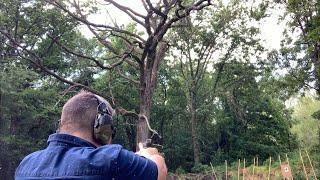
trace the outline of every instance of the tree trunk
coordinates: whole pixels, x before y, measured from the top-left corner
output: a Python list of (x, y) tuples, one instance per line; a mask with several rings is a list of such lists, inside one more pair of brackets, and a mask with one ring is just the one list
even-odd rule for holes
[(200, 163), (200, 148), (198, 138), (197, 124), (196, 107), (196, 92), (195, 87), (192, 87), (190, 91), (190, 97), (189, 102), (191, 117), (191, 122), (192, 140), (193, 147), (194, 159), (194, 163), (196, 164)]
[(318, 95), (320, 95), (320, 45), (318, 44), (316, 44), (315, 49), (315, 51), (313, 55), (314, 56), (313, 59), (314, 69), (314, 73), (316, 80), (316, 90)]
[(318, 141), (320, 147), (320, 125), (318, 125), (318, 137), (319, 143)]
[(134, 131), (135, 133), (135, 128), (131, 126), (125, 126), (125, 130), (127, 137), (129, 141), (129, 147), (130, 147), (132, 151), (134, 151), (136, 147), (135, 139), (134, 135), (135, 135)]
[[(165, 54), (168, 48), (168, 45), (164, 42), (159, 42), (158, 49), (152, 50), (149, 51), (145, 63), (140, 64), (140, 110), (139, 115), (142, 116), (142, 115), (146, 116), (149, 121), (150, 119), (150, 112), (152, 103), (153, 93), (156, 86), (157, 81), (157, 77), (160, 65), (165, 56)], [(139, 118), (137, 126), (137, 131), (136, 140), (137, 144), (140, 142), (146, 142), (149, 136), (149, 129), (147, 123), (143, 118)], [(138, 149), (138, 145), (136, 149), (137, 151)]]
[[(149, 136), (149, 129), (146, 121), (144, 118), (140, 118), (138, 120), (137, 129), (136, 142), (138, 143), (140, 142), (145, 143)], [(151, 100), (151, 94), (143, 94), (145, 95), (140, 95), (140, 111), (139, 116), (143, 115), (147, 117), (147, 120), (151, 119), (150, 118)], [(138, 146), (137, 145), (137, 150), (139, 150)], [(147, 93), (149, 93), (148, 91)]]
[[(140, 88), (140, 106), (139, 113), (140, 117), (142, 115), (146, 116), (149, 121), (150, 117), (150, 112), (152, 101), (152, 91), (150, 87), (150, 81), (148, 80), (148, 76), (146, 77), (142, 77), (145, 79), (144, 80)], [(149, 131), (147, 123), (145, 119), (139, 117), (137, 127), (137, 131), (136, 140), (137, 144), (140, 142), (146, 142), (149, 136)], [(137, 145), (137, 150), (139, 149)]]

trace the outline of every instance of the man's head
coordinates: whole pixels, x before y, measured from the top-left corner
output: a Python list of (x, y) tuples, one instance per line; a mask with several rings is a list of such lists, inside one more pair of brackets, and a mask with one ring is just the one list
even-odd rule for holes
[[(73, 135), (78, 136), (91, 142), (97, 145), (105, 144), (100, 141), (101, 140), (94, 138), (96, 137), (94, 131), (97, 132), (94, 129), (96, 120), (100, 117), (103, 112), (99, 112), (98, 110), (102, 103), (106, 105), (106, 109), (107, 114), (105, 115), (112, 117), (114, 111), (111, 106), (106, 100), (101, 97), (89, 92), (81, 91), (81, 92), (69, 99), (65, 104), (62, 109), (61, 122), (59, 129), (59, 133), (65, 133)], [(107, 126), (102, 129), (109, 138), (111, 140), (112, 133), (109, 133), (109, 128)], [(101, 133), (100, 130), (99, 128), (99, 133)]]

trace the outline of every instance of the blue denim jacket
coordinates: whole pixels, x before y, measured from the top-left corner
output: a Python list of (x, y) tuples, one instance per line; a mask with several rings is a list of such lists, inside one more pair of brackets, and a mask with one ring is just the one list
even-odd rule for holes
[(91, 180), (105, 179), (125, 180), (123, 179), (142, 180), (150, 180), (157, 179), (157, 167), (154, 162), (124, 149), (119, 145), (107, 145), (96, 148), (94, 145), (80, 138), (65, 134), (53, 134), (49, 136), (48, 142), (49, 144), (46, 149), (35, 152), (25, 157), (17, 168), (14, 178), (18, 180), (27, 179), (89, 179)]

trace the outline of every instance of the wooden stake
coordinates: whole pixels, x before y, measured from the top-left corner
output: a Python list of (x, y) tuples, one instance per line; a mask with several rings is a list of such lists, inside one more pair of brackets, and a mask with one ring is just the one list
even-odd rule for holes
[(278, 155), (278, 160), (279, 158), (280, 166), (282, 164), (280, 155)]
[(254, 178), (255, 170), (255, 162), (256, 164), (255, 160), (255, 156), (253, 159), (253, 176)]
[(307, 150), (305, 150), (306, 153), (311, 167), (313, 172), (313, 174), (315, 178), (315, 180), (317, 180), (316, 174), (314, 170), (314, 168), (311, 161), (310, 157)]
[[(290, 166), (289, 160), (287, 154), (285, 154), (286, 158), (287, 165), (290, 167)], [(289, 179), (293, 179), (293, 175), (292, 177)]]
[(228, 178), (228, 174), (227, 176), (228, 169), (227, 160), (225, 160), (226, 170), (226, 175), (225, 173), (226, 179), (227, 180)]
[(243, 162), (244, 164), (243, 174), (243, 178), (242, 179), (244, 180), (245, 178), (245, 167), (246, 169), (245, 161), (246, 163), (245, 159), (245, 157)]
[(268, 176), (268, 180), (270, 180), (271, 166), (271, 160), (272, 160), (270, 155), (269, 160), (269, 167)]
[(305, 167), (303, 159), (300, 148), (299, 151), (299, 152), (301, 160), (303, 167), (304, 173), (306, 177), (307, 180), (309, 180)]
[(240, 180), (240, 169), (241, 161), (242, 160), (238, 159), (238, 176), (237, 180)]
[[(281, 164), (282, 164), (281, 160), (281, 156), (279, 155), (278, 155), (280, 166), (280, 170), (281, 168)], [(286, 179), (283, 177), (282, 175), (282, 179)]]
[(217, 180), (217, 177), (212, 164), (210, 161), (210, 164), (211, 168), (216, 180)]

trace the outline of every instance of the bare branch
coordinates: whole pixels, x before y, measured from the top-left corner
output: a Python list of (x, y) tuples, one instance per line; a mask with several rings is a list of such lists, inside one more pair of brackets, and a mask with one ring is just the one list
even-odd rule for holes
[(119, 68), (116, 69), (118, 74), (123, 78), (129, 81), (130, 82), (132, 82), (135, 86), (139, 86), (140, 82), (139, 84), (139, 81), (133, 79), (123, 74)]
[[(80, 83), (78, 83), (70, 81), (55, 73), (46, 67), (41, 63), (39, 63), (43, 61), (42, 58), (41, 58), (33, 52), (27, 49), (12, 38), (8, 33), (3, 30), (0, 29), (0, 33), (6, 36), (10, 41), (13, 45), (12, 47), (16, 49), (19, 56), (24, 59), (35, 65), (35, 66), (39, 68), (44, 72), (54, 77), (62, 82), (75, 86), (78, 86), (83, 88), (84, 89), (101, 96), (107, 98), (104, 95), (93, 89)], [(31, 56), (37, 60), (35, 60), (30, 58), (22, 55), (19, 51), (19, 47), (21, 49)]]
[[(175, 15), (176, 13), (176, 17), (172, 18), (168, 23), (171, 27), (171, 23), (172, 24), (177, 21), (189, 15), (191, 11), (198, 10), (200, 10), (210, 5), (211, 5), (211, 0), (199, 0), (199, 1), (188, 7), (180, 7), (180, 8), (176, 10)], [(181, 14), (180, 15), (180, 11), (185, 11)], [(208, 3), (205, 3), (206, 2)]]
[[(73, 52), (75, 51), (71, 50), (67, 47), (62, 44), (56, 39), (49, 35), (48, 35), (50, 38), (54, 40), (57, 45), (58, 45), (64, 50), (69, 53), (78, 57), (79, 57), (93, 61), (97, 66), (103, 69), (111, 70), (112, 69), (120, 65), (125, 61), (127, 62), (130, 60), (125, 60), (132, 54), (133, 48), (128, 52), (123, 53), (122, 56), (117, 55), (117, 56), (112, 57), (109, 59), (114, 59), (119, 58), (120, 60), (113, 63), (112, 64), (104, 65), (98, 60), (95, 58), (88, 56), (84, 55), (81, 53)], [(130, 64), (135, 67), (138, 65), (130, 63)]]
[[(104, 96), (104, 95), (97, 91), (91, 88), (80, 83), (73, 82), (66, 79), (50, 70), (44, 66), (36, 62), (30, 58), (24, 56), (19, 53), (19, 56), (24, 59), (30, 62), (35, 65), (43, 71), (61, 81), (62, 82), (66, 83), (71, 85), (80, 87), (93, 93), (106, 98), (108, 98)], [(31, 52), (27, 52), (27, 53), (37, 58), (39, 58), (34, 54), (32, 55), (32, 53)]]
[(125, 6), (119, 4), (112, 0), (105, 0), (105, 1), (110, 3), (112, 4), (120, 10), (128, 15), (131, 19), (140, 24), (143, 26), (145, 26), (145, 23), (142, 23), (144, 22), (136, 18), (139, 17), (145, 19), (146, 17), (140, 14)]
[(104, 66), (101, 62), (94, 58), (89, 56), (84, 55), (81, 53), (75, 52), (59, 42), (56, 38), (54, 38), (50, 35), (47, 36), (50, 38), (59, 46), (65, 51), (66, 51), (66, 52), (81, 58), (87, 59), (92, 61), (99, 67), (103, 69), (109, 69), (108, 67)]
[(119, 4), (112, 0), (104, 0), (111, 3), (112, 3), (112, 4), (120, 9), (121, 8), (122, 9), (126, 9), (124, 10), (128, 11), (141, 18), (145, 18), (146, 17), (142, 15), (132, 10), (132, 9), (125, 6), (123, 6)]
[[(59, 8), (68, 14), (75, 19), (79, 21), (88, 26), (91, 26), (97, 28), (103, 28), (107, 30), (111, 30), (117, 32), (126, 34), (135, 38), (143, 43), (146, 41), (141, 37), (136, 34), (133, 33), (122, 29), (120, 29), (116, 27), (100, 24), (96, 24), (88, 21), (83, 15), (80, 17), (76, 15), (67, 9), (61, 4), (55, 0), (52, 0), (48, 2), (55, 6)], [(81, 12), (80, 8), (76, 7), (74, 8), (78, 8), (77, 12), (80, 13), (82, 13)]]
[(166, 18), (166, 14), (162, 13), (159, 9), (155, 8), (150, 1), (151, 0), (145, 0), (150, 10), (157, 14), (158, 15), (164, 18)]
[(127, 58), (131, 55), (134, 48), (132, 47), (130, 51), (128, 52), (123, 53), (121, 58), (120, 61), (114, 63), (109, 66), (110, 69), (112, 69), (123, 63), (125, 60)]
[(135, 113), (137, 112), (129, 111), (121, 107), (117, 107), (116, 109), (116, 113), (121, 115), (124, 116), (131, 116), (136, 118), (137, 120), (139, 118), (139, 114)]
[(93, 29), (90, 25), (87, 25), (88, 29), (94, 34), (98, 41), (113, 53), (117, 55), (118, 55), (119, 52), (112, 46), (111, 42), (108, 41), (103, 38), (94, 30)]
[[(128, 58), (126, 58), (125, 61), (127, 63), (135, 68), (135, 69), (139, 69), (139, 65), (137, 64), (133, 61), (132, 61)], [(130, 56), (131, 56), (131, 55), (130, 54)]]
[(167, 0), (163, 0), (164, 5), (167, 7), (169, 7), (169, 4)]
[(141, 0), (146, 11), (149, 12), (150, 12), (150, 9), (149, 9), (147, 4), (145, 0)]

